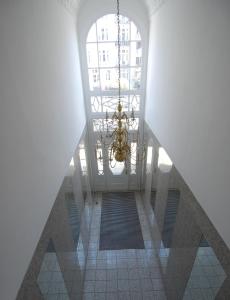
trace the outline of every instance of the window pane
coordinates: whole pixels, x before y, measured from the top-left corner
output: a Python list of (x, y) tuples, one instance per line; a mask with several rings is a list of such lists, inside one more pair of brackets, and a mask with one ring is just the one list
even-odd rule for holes
[(131, 66), (141, 66), (142, 62), (142, 51), (141, 42), (139, 41), (137, 42), (131, 42), (130, 45), (131, 60), (130, 63)]
[(131, 24), (131, 40), (141, 40), (140, 32), (138, 30), (136, 26), (132, 21)]
[(102, 100), (103, 112), (109, 111), (107, 112), (113, 112), (117, 109), (118, 101), (118, 97), (102, 97)]
[(83, 175), (87, 175), (87, 167), (86, 160), (82, 160), (80, 161), (81, 163), (81, 167), (82, 173)]
[(113, 161), (111, 163), (113, 167), (112, 168), (110, 164), (109, 163), (109, 167), (111, 171), (113, 174), (113, 175), (117, 176), (115, 175), (121, 175), (123, 173), (124, 167), (125, 167), (124, 162), (117, 162), (114, 158)]
[(132, 175), (136, 174), (136, 168), (137, 156), (136, 158), (137, 154), (137, 143), (131, 143), (131, 161), (130, 159), (131, 165), (130, 174)]
[[(118, 49), (117, 42), (111, 42), (109, 43), (99, 43), (98, 46), (99, 67), (118, 67)], [(120, 54), (121, 54), (120, 64), (126, 66), (130, 64), (130, 50), (129, 43), (123, 43), (121, 42)]]
[[(109, 111), (107, 112), (113, 112), (117, 110), (118, 101), (118, 97), (116, 96), (113, 96), (109, 97), (102, 97), (102, 106), (103, 112)], [(127, 111), (128, 109), (128, 96), (122, 96), (121, 98), (121, 102), (123, 109), (123, 111)]]
[(131, 111), (133, 107), (134, 112), (135, 111), (139, 111), (140, 109), (140, 96), (138, 95), (130, 95), (129, 98), (129, 110)]
[(87, 175), (87, 166), (86, 157), (85, 148), (80, 148), (79, 151), (80, 164), (81, 166), (82, 175)]
[(93, 130), (94, 132), (103, 131), (104, 126), (103, 125), (103, 119), (94, 119), (93, 122)]
[(96, 150), (97, 158), (97, 163), (98, 171), (98, 175), (104, 175), (103, 161), (102, 150), (103, 149), (99, 148)]
[(125, 90), (123, 91), (129, 90), (129, 83), (130, 69), (128, 68), (121, 68), (121, 76), (120, 78), (121, 90)]
[(88, 42), (96, 42), (97, 38), (96, 31), (96, 24), (94, 23), (90, 29), (88, 34), (87, 41)]
[(80, 160), (84, 159), (82, 160), (86, 160), (85, 149), (81, 149), (79, 150), (79, 154)]
[(93, 119), (93, 131), (95, 132), (110, 131), (114, 130), (117, 126), (117, 122), (112, 120), (113, 119), (108, 119), (107, 123), (106, 120), (107, 119)]
[(124, 25), (125, 29), (127, 26), (129, 28), (130, 21), (129, 18), (126, 17), (121, 15), (120, 18), (120, 23), (122, 28)]
[(140, 89), (141, 79), (141, 68), (131, 68), (131, 73), (130, 88), (131, 90)]
[(97, 27), (98, 41), (116, 41), (117, 39), (117, 30), (116, 19), (116, 15), (112, 14), (109, 14), (97, 20)]
[[(120, 20), (120, 25), (121, 23), (120, 30), (120, 41), (122, 42), (129, 41), (130, 39), (130, 23), (128, 19), (127, 18), (123, 18), (121, 17)], [(123, 19), (124, 19), (124, 23), (123, 20)]]
[(99, 90), (100, 88), (99, 71), (99, 69), (90, 69), (88, 70), (89, 76), (89, 82), (90, 90), (92, 91)]
[(147, 174), (151, 172), (152, 158), (153, 152), (153, 148), (152, 146), (148, 146), (147, 151), (146, 167), (146, 172)]
[[(103, 16), (103, 17), (97, 20), (97, 28), (98, 40), (99, 42), (104, 41), (117, 41), (117, 17), (114, 13), (109, 15)], [(120, 40), (123, 41), (128, 41), (130, 38), (130, 21), (127, 17), (121, 16), (120, 17), (120, 29), (121, 27), (120, 34)]]
[(130, 57), (129, 50), (129, 46), (121, 46), (120, 51), (121, 51), (120, 54), (120, 58), (121, 56), (120, 62), (121, 66), (128, 66), (130, 63)]
[(149, 165), (153, 164), (152, 163), (152, 157), (153, 147), (152, 146), (148, 146), (147, 153), (147, 158), (146, 163)]
[(102, 111), (101, 102), (101, 97), (97, 96), (93, 96), (92, 98), (91, 96), (91, 108), (92, 112), (100, 112)]
[(87, 57), (88, 67), (91, 68), (97, 68), (98, 66), (98, 59), (97, 48), (97, 44), (95, 43), (90, 44), (92, 43), (88, 44), (87, 45)]
[(98, 44), (98, 51), (99, 63), (100, 67), (116, 67), (118, 64), (118, 54), (116, 44), (116, 43), (109, 42), (111, 43), (104, 43), (104, 42)]
[(128, 103), (129, 105), (128, 100), (128, 96), (122, 96), (121, 98), (121, 102), (123, 111), (129, 111), (129, 106)]
[(113, 156), (112, 154), (111, 156), (111, 150), (108, 151), (108, 157), (113, 160), (109, 162), (109, 167), (113, 175), (121, 175), (123, 173), (125, 165), (124, 162), (117, 162)]
[(102, 69), (100, 70), (101, 82), (102, 83), (101, 86), (102, 91), (109, 91), (118, 89), (118, 70), (114, 68), (112, 69)]

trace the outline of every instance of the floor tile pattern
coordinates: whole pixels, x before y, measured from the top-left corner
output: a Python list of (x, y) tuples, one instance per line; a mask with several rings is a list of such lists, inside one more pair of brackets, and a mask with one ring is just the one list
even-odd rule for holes
[(147, 299), (166, 299), (163, 289), (163, 285), (159, 268), (159, 263), (152, 242), (146, 217), (140, 199), (136, 199), (137, 208), (143, 236), (145, 248), (141, 249), (108, 250), (100, 251), (99, 248), (100, 221), (101, 215), (101, 196), (98, 194), (97, 204), (94, 208), (92, 221), (90, 242), (86, 269), (84, 291), (84, 295), (83, 299), (107, 299), (111, 300), (116, 299), (139, 299), (143, 300)]

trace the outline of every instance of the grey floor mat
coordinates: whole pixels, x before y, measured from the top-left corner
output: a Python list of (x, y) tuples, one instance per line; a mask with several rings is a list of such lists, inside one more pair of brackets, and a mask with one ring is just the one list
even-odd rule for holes
[(137, 209), (136, 204), (135, 197), (133, 192), (111, 192), (107, 193), (103, 193), (102, 196), (101, 224), (100, 229), (100, 250), (108, 250), (131, 249), (144, 249), (144, 243)]

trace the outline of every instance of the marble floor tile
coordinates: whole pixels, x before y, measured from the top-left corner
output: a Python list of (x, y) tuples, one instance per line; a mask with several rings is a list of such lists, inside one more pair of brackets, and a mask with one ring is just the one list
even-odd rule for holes
[[(101, 198), (93, 212), (93, 232), (91, 232), (90, 243), (86, 268), (85, 282), (93, 281), (94, 283), (84, 285), (84, 292), (89, 297), (93, 296), (97, 299), (115, 299), (166, 300), (166, 294), (169, 296), (168, 300), (176, 300), (181, 290), (181, 279), (177, 279), (170, 270), (167, 270), (168, 261), (170, 256), (171, 248), (165, 248), (163, 242), (154, 241), (143, 203), (140, 197), (136, 197), (136, 201), (139, 218), (144, 241), (145, 249), (135, 249), (107, 250), (99, 251), (98, 247), (100, 236), (100, 226)], [(190, 276), (187, 280), (187, 286), (182, 293), (184, 293), (183, 300), (190, 299), (214, 300), (216, 293), (223, 283), (226, 275), (214, 253), (209, 247), (203, 248), (198, 247), (196, 256), (194, 260), (193, 266), (190, 270)], [(190, 269), (184, 264), (187, 264), (183, 256), (185, 252), (181, 251), (179, 256), (175, 260), (177, 271), (181, 272)], [(174, 285), (176, 286), (174, 290), (170, 290)], [(189, 247), (187, 252), (192, 253)], [(156, 236), (158, 239), (159, 235), (156, 231)]]

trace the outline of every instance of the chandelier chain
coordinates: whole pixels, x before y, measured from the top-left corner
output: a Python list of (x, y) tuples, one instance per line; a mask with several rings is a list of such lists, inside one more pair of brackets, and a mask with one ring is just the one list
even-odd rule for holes
[(118, 101), (120, 104), (121, 94), (121, 85), (120, 81), (121, 73), (121, 68), (120, 61), (121, 55), (120, 50), (121, 46), (120, 39), (120, 5), (119, 0), (117, 0), (117, 26), (118, 24), (117, 28), (118, 32), (117, 31), (118, 36), (117, 37), (118, 53)]
[[(117, 162), (123, 163), (127, 173), (127, 169), (132, 167), (130, 166), (134, 164), (133, 161), (140, 161), (143, 159), (139, 159), (139, 153), (136, 152), (139, 151), (138, 145), (138, 141), (139, 129), (135, 135), (130, 132), (130, 128), (136, 123), (136, 119), (134, 115), (134, 112), (133, 108), (130, 116), (129, 117), (123, 109), (121, 101), (121, 48), (124, 37), (122, 31), (122, 38), (121, 35), (121, 25), (123, 20), (123, 18), (121, 22), (120, 9), (120, 5), (119, 0), (117, 0), (117, 13), (115, 19), (117, 22), (117, 48), (118, 60), (117, 64), (118, 68), (118, 103), (117, 107), (110, 120), (107, 110), (105, 118), (106, 126), (106, 134), (103, 133), (104, 129), (104, 125), (100, 133), (100, 137), (101, 143), (108, 151), (108, 160), (111, 168), (115, 168)], [(102, 153), (101, 150), (98, 159), (101, 161), (103, 161)], [(132, 148), (132, 144), (137, 146)], [(145, 148), (144, 150), (142, 154), (145, 154)], [(144, 148), (146, 146), (139, 148)], [(97, 151), (96, 156), (97, 158)]]

